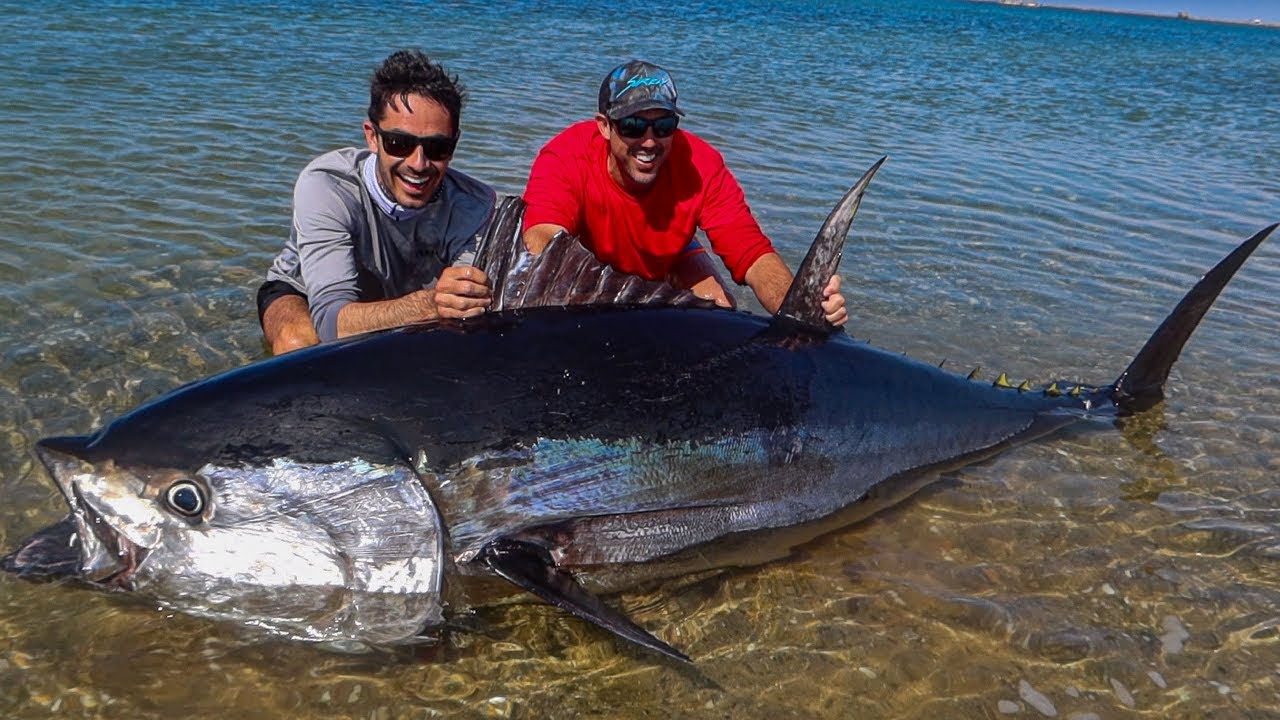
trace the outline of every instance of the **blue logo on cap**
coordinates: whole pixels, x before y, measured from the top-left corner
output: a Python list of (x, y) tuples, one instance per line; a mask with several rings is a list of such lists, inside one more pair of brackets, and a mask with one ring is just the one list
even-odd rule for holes
[(618, 93), (620, 94), (635, 87), (650, 85), (662, 85), (664, 81), (658, 78), (649, 78), (639, 77), (637, 78), (632, 78), (624, 88)]

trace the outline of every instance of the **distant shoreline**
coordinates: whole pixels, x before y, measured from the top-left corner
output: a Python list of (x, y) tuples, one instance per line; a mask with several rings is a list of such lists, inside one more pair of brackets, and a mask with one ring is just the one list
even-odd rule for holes
[(964, 0), (970, 2), (1026, 7), (1030, 8), (1043, 7), (1120, 15), (1167, 18), (1201, 22), (1259, 27), (1280, 28), (1280, 22), (1272, 22), (1259, 19), (1245, 20), (1236, 20), (1195, 16), (1184, 13), (1170, 14), (1129, 10), (1131, 11), (1076, 5), (1072, 5), (1049, 2), (1040, 2), (1036, 0)]

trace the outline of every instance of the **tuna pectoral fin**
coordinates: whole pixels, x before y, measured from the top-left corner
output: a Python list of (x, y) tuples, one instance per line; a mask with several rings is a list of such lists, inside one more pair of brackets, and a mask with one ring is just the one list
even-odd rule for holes
[(825, 221), (798, 270), (790, 288), (776, 315), (815, 329), (830, 331), (831, 327), (826, 321), (821, 308), (822, 292), (831, 277), (837, 270), (847, 236), (865, 191), (875, 173), (886, 160), (887, 155), (872, 165), (838, 203)]
[(1128, 367), (1111, 386), (1111, 398), (1123, 413), (1140, 412), (1158, 403), (1163, 397), (1163, 386), (1184, 345), (1204, 315), (1243, 263), (1280, 224), (1279, 222), (1263, 229), (1240, 245), (1206, 274), (1184, 297), (1151, 337)]
[(80, 577), (81, 571), (80, 546), (76, 536), (77, 526), (72, 516), (68, 515), (61, 521), (45, 528), (23, 541), (17, 549), (0, 559), (0, 569), (28, 580), (52, 580), (70, 577)]
[(568, 573), (554, 567), (543, 549), (533, 544), (507, 539), (500, 539), (492, 542), (481, 551), (480, 558), (497, 574), (525, 590), (552, 604), (601, 627), (622, 638), (683, 662), (691, 662), (688, 656), (652, 635), (618, 611), (606, 605), (597, 597), (586, 590)]

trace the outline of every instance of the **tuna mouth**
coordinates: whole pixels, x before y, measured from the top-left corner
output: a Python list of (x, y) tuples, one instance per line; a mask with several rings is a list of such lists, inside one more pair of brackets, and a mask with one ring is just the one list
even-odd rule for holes
[(148, 551), (135, 544), (113, 528), (99, 512), (85, 499), (76, 486), (72, 484), (72, 516), (75, 521), (83, 562), (79, 572), (83, 580), (100, 585), (130, 589), (133, 573), (146, 558)]
[(47, 438), (36, 445), (36, 451), (68, 506), (69, 515), (27, 538), (13, 551), (0, 560), (0, 569), (30, 580), (48, 580), (72, 578), (100, 586), (131, 589), (134, 573), (147, 557), (149, 550), (131, 541), (126, 534), (115, 528), (81, 490), (79, 476), (88, 469), (79, 455), (88, 439), (81, 437)]
[(38, 531), (21, 542), (16, 549), (0, 559), (0, 569), (30, 581), (50, 581), (64, 579), (75, 579), (102, 586), (130, 589), (133, 574), (149, 553), (112, 529), (98, 513), (75, 491), (76, 499), (72, 502), (71, 512), (61, 520)]
[(0, 570), (14, 574), (24, 580), (39, 581), (78, 577), (81, 575), (81, 557), (76, 518), (70, 514), (60, 521), (41, 530), (22, 541), (17, 548), (0, 559)]

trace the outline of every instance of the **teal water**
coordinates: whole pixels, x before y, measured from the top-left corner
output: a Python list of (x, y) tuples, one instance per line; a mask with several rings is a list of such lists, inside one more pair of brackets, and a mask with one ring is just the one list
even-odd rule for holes
[[(854, 335), (921, 358), (1035, 381), (1063, 376), (1103, 383), (1116, 375), (1193, 280), (1243, 238), (1280, 217), (1280, 29), (934, 0), (842, 2), (616, 3), (237, 3), (214, 0), (200, 5), (172, 2), (0, 3), (0, 387), (0, 546), (58, 517), (62, 509), (29, 449), (43, 435), (83, 432), (178, 384), (262, 357), (251, 294), (287, 232), (291, 181), (314, 154), (358, 141), (370, 70), (393, 48), (418, 45), (445, 63), (470, 89), (457, 165), (506, 193), (519, 193), (535, 150), (562, 126), (591, 114), (600, 77), (634, 55), (664, 64), (676, 77), (690, 127), (723, 150), (766, 231), (794, 265), (838, 195), (881, 154), (890, 156), (863, 204), (843, 265)], [(648, 628), (694, 655), (701, 677), (641, 655), (545, 606), (521, 605), (489, 612), (489, 634), (464, 634), (424, 657), (335, 656), (307, 647), (247, 640), (226, 629), (108, 596), (0, 579), (0, 714), (9, 717), (781, 717), (1271, 717), (1277, 712), (1280, 423), (1280, 249), (1264, 246), (1209, 314), (1172, 375), (1166, 407), (1119, 432), (1072, 435), (1022, 449), (944, 480), (891, 511), (819, 541), (786, 562), (626, 594), (616, 600)]]

